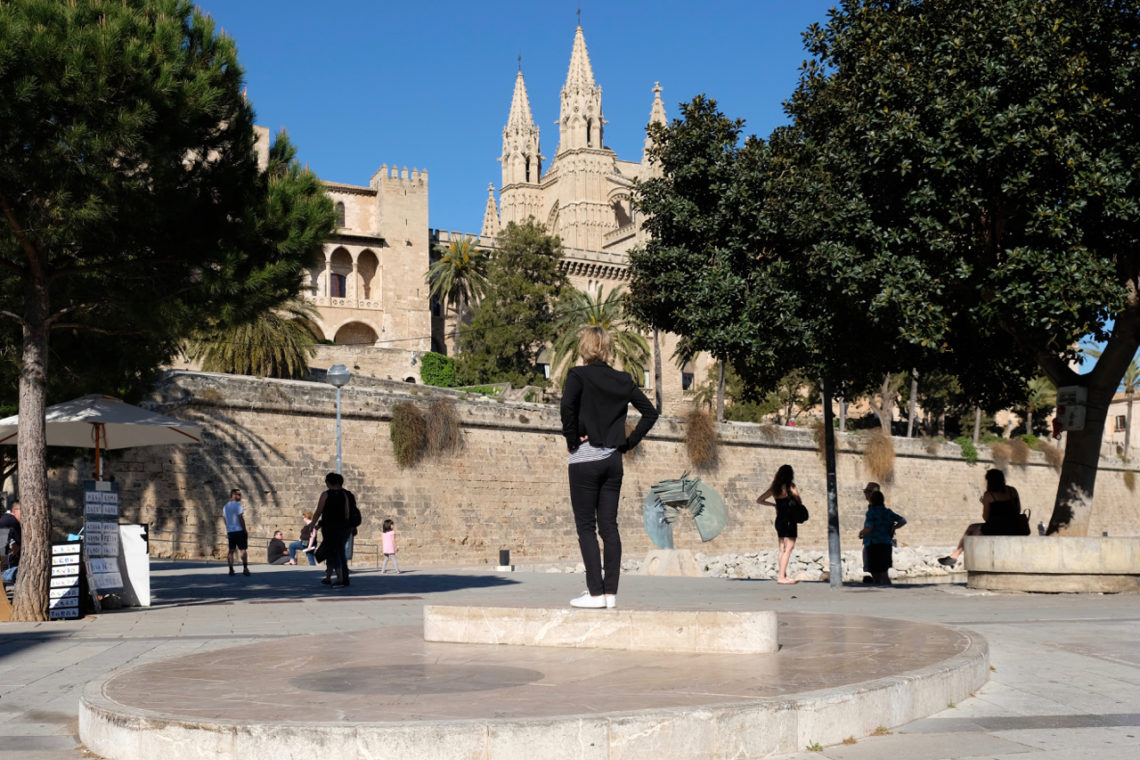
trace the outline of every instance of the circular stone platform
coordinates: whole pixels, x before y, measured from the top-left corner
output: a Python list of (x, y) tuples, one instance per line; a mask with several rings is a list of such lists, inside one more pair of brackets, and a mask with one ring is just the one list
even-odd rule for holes
[(688, 654), (425, 642), (419, 628), (391, 628), (347, 634), (294, 637), (142, 665), (89, 686), (80, 706), (80, 737), (90, 750), (114, 760), (151, 760), (158, 758), (383, 758), (447, 760), (451, 758), (755, 758), (868, 735), (880, 726), (893, 727), (934, 713), (974, 692), (988, 677), (988, 652), (984, 640), (973, 632), (936, 625), (849, 615), (780, 613), (778, 654)]

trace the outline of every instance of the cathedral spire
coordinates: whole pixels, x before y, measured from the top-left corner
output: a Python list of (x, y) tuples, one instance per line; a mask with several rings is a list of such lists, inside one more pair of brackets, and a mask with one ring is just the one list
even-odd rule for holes
[(493, 182), (488, 187), (488, 195), (482, 227), (480, 235), (485, 238), (494, 238), (498, 236), (500, 231), (500, 224), (495, 199)]
[(559, 152), (580, 148), (603, 148), (603, 120), (601, 106), (601, 88), (596, 85), (581, 25), (576, 28), (567, 80), (561, 92), (560, 133)]
[[(664, 106), (661, 96), (662, 89), (659, 82), (655, 82), (653, 89), (654, 96), (651, 108), (651, 112), (648, 124), (660, 124), (664, 126), (668, 124)], [(649, 160), (648, 153), (649, 149), (654, 145), (653, 141), (647, 133), (644, 143), (642, 159), (643, 163)]]
[(537, 183), (541, 176), (541, 159), (539, 137), (539, 129), (534, 123), (521, 67), (521, 56), (520, 67), (517, 73), (510, 111), (506, 125), (503, 130), (503, 148), (500, 160), (502, 167), (502, 182), (503, 186), (519, 183)]

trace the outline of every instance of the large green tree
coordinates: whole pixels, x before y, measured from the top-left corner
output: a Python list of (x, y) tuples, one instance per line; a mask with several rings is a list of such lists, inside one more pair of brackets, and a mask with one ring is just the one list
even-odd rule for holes
[(207, 315), (229, 322), (271, 307), (297, 292), (297, 282), (327, 231), (319, 222), (328, 204), (310, 196), (271, 192), (272, 177), (257, 168), (252, 109), (246, 101), (234, 43), (187, 0), (73, 0), (14, 0), (0, 3), (0, 280), (4, 306), (0, 313), (19, 328), (19, 469), (25, 545), (13, 603), (16, 620), (41, 620), (46, 614), (51, 516), (47, 501), (44, 415), (55, 357), (63, 369), (84, 376), (81, 366), (52, 352), (65, 344), (82, 353), (106, 349), (96, 360), (118, 369), (117, 387), (130, 386), (150, 374)]
[[(792, 124), (738, 150), (732, 125), (703, 99), (696, 99), (656, 140), (665, 175), (642, 195), (659, 256), (635, 257), (634, 301), (654, 326), (716, 336), (747, 381), (769, 385), (776, 369), (803, 368), (848, 390), (862, 386), (868, 372), (943, 371), (958, 379), (964, 395), (986, 409), (1023, 404), (1028, 381), (1041, 372), (1059, 386), (1084, 385), (1089, 397), (1085, 427), (1070, 432), (1049, 531), (1082, 535), (1087, 529), (1107, 403), (1140, 343), (1140, 185), (1140, 69), (1140, 0), (1077, 3), (1058, 0), (937, 0), (902, 2), (848, 0), (804, 36), (811, 57), (787, 106)], [(1079, 377), (1070, 367), (1078, 339), (1090, 333), (1107, 345), (1093, 372)], [(725, 226), (732, 208), (745, 230)]]
[(531, 219), (520, 224), (512, 222), (500, 235), (488, 264), (487, 283), (482, 300), (477, 305), (468, 324), (460, 326), (460, 382), (464, 384), (509, 382), (515, 385), (544, 385), (547, 381), (538, 368), (537, 359), (542, 350), (555, 339), (556, 307), (568, 286), (567, 277), (560, 267), (562, 248), (560, 238), (547, 234), (542, 226)]
[[(893, 327), (895, 346), (927, 348), (926, 360), (951, 369), (971, 398), (1012, 406), (1024, 398), (1027, 381), (1040, 371), (1057, 385), (1088, 388), (1085, 428), (1070, 432), (1049, 532), (1086, 533), (1107, 404), (1140, 342), (1140, 170), (1140, 1), (1019, 0), (894, 2), (849, 0), (805, 35), (811, 57), (787, 109), (795, 122), (784, 137), (799, 170), (825, 179), (832, 191), (827, 204), (795, 210), (815, 226), (810, 266), (823, 271), (867, 264), (883, 272), (878, 281), (815, 280), (816, 292), (854, 291), (874, 323)], [(1080, 376), (1070, 367), (1078, 340), (1089, 333), (1107, 344), (1092, 372)]]

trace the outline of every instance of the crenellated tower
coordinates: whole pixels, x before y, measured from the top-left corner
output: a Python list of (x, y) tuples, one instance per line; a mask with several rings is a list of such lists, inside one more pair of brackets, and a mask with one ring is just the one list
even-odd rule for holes
[(517, 74), (507, 125), (503, 129), (502, 153), (500, 158), (502, 178), (500, 201), (501, 220), (504, 225), (511, 221), (521, 222), (531, 215), (540, 219), (541, 207), (541, 196), (539, 185), (542, 173), (542, 157), (540, 149), (539, 129), (533, 119), (521, 67)]

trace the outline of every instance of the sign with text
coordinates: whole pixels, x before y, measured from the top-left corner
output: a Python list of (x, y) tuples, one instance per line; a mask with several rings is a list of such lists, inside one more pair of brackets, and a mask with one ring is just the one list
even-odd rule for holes
[(77, 619), (83, 616), (80, 600), (81, 565), (81, 545), (79, 540), (51, 546), (51, 567), (48, 606), (49, 619)]
[(101, 594), (113, 591), (118, 592), (122, 590), (123, 584), (117, 561), (119, 550), (119, 501), (118, 484), (113, 482), (88, 480), (84, 482), (84, 543), (87, 565), (88, 583)]

